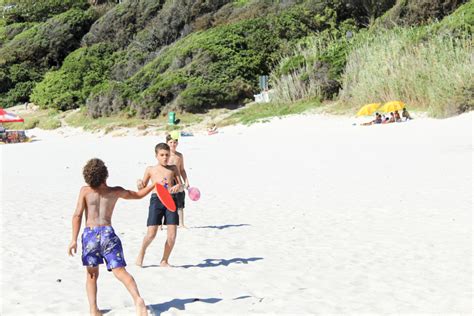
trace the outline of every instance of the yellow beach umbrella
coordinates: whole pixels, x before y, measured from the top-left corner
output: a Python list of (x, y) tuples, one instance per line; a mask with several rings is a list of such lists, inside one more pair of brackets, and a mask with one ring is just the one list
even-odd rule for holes
[(372, 114), (374, 112), (380, 107), (381, 103), (370, 103), (372, 104), (367, 104), (362, 107), (357, 113), (357, 116), (368, 116)]
[(384, 104), (379, 110), (382, 112), (392, 112), (402, 110), (405, 106), (405, 104), (401, 101), (392, 101)]

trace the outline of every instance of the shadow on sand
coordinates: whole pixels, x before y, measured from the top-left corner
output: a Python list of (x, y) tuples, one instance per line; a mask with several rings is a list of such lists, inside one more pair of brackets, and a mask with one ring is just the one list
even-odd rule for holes
[(147, 306), (152, 314), (157, 316), (164, 312), (168, 311), (172, 308), (175, 308), (179, 310), (185, 310), (185, 305), (197, 302), (202, 302), (210, 304), (214, 304), (223, 300), (219, 298), (208, 298), (204, 299), (200, 298), (189, 298), (187, 299), (174, 299), (168, 302), (157, 304), (152, 304)]
[(100, 309), (99, 311), (104, 315), (110, 312), (112, 310), (110, 309)]
[(251, 258), (244, 258), (222, 259), (205, 259), (204, 262), (196, 265), (189, 265), (177, 266), (175, 267), (186, 268), (205, 268), (223, 266), (228, 266), (231, 264), (247, 264), (250, 262), (258, 261), (264, 259), (261, 257), (253, 257)]
[(229, 224), (225, 225), (216, 226), (218, 225), (205, 226), (201, 226), (191, 227), (193, 229), (207, 229), (205, 228), (214, 229), (218, 229), (220, 230), (228, 228), (237, 227), (248, 226), (252, 226), (249, 224)]

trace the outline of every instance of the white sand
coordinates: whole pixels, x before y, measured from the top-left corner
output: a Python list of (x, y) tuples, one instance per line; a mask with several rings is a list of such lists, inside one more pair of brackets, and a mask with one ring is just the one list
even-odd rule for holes
[[(186, 222), (192, 229), (180, 230), (170, 262), (179, 268), (158, 268), (166, 232), (161, 232), (149, 249), (142, 270), (133, 264), (146, 229), (148, 198), (138, 201), (119, 201), (112, 221), (123, 242), (129, 270), (135, 278), (146, 302), (156, 315), (189, 315), (398, 314), (437, 314), (470, 315), (472, 310), (472, 113), (445, 120), (419, 119), (407, 123), (365, 127), (353, 126), (354, 119), (315, 115), (295, 116), (249, 127), (241, 126), (225, 128), (216, 136), (182, 137), (179, 149), (184, 153), (191, 184), (200, 187), (202, 198), (197, 203), (187, 199)], [(116, 137), (74, 133), (64, 135), (36, 130), (37, 142), (2, 146), (1, 255), (1, 315), (85, 315), (88, 311), (85, 289), (85, 273), (78, 255), (72, 259), (65, 254), (71, 235), (71, 219), (79, 189), (83, 182), (81, 171), (87, 159), (100, 156), (109, 167), (109, 184), (133, 188), (136, 180), (142, 176), (145, 166), (154, 163), (154, 145), (162, 139), (155, 137)], [(124, 287), (102, 267), (99, 282), (99, 308), (108, 311), (107, 316), (134, 314), (133, 303)]]

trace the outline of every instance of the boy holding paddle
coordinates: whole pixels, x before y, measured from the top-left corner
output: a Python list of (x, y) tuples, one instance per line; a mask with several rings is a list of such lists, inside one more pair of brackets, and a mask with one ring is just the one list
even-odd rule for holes
[[(179, 217), (177, 212), (169, 210), (163, 203), (157, 194), (159, 192), (155, 192), (151, 195), (147, 225), (147, 233), (144, 238), (136, 262), (137, 266), (142, 266), (146, 250), (156, 236), (159, 225), (167, 225), (167, 239), (165, 243), (163, 255), (160, 266), (165, 267), (169, 267), (168, 259), (175, 243), (177, 230), (177, 226), (179, 223)], [(155, 152), (158, 163), (154, 166), (150, 166), (146, 168), (143, 179), (138, 181), (137, 186), (140, 189), (146, 186), (150, 179), (153, 183), (162, 184), (172, 194), (184, 189), (179, 176), (179, 172), (176, 166), (168, 164), (170, 156), (170, 149), (168, 145), (164, 143), (159, 143), (155, 148)]]
[(133, 298), (136, 308), (137, 315), (147, 315), (146, 307), (143, 300), (140, 296), (135, 280), (125, 269), (126, 265), (121, 242), (114, 230), (111, 222), (114, 209), (118, 199), (140, 199), (147, 195), (155, 187), (151, 185), (137, 192), (126, 190), (121, 187), (109, 187), (106, 183), (108, 172), (107, 168), (102, 160), (95, 158), (88, 161), (83, 170), (83, 176), (88, 186), (83, 186), (80, 191), (76, 209), (72, 219), (72, 240), (68, 248), (68, 255), (73, 256), (77, 251), (77, 239), (79, 234), (83, 213), (86, 220), (84, 231), (81, 237), (82, 245), (82, 261), (87, 270), (86, 290), (90, 306), (90, 315), (102, 315), (97, 305), (97, 281), (99, 274), (99, 264), (106, 262), (107, 269), (113, 272), (114, 276), (123, 283)]

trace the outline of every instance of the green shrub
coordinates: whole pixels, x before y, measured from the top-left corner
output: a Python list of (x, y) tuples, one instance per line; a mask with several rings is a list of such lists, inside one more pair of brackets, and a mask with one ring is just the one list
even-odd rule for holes
[(292, 52), (281, 58), (279, 63), (272, 72), (270, 78), (271, 85), (274, 90), (273, 97), (282, 102), (291, 102), (303, 99), (326, 99), (331, 98), (338, 93), (341, 83), (341, 75), (345, 66), (347, 55), (349, 52), (354, 38), (346, 38), (346, 32), (350, 32), (355, 33), (355, 26), (348, 20), (344, 25), (340, 25), (338, 29), (330, 29), (304, 39), (297, 44)]
[(78, 9), (72, 9), (49, 19), (45, 22), (36, 24), (17, 35), (0, 48), (0, 93), (4, 93), (8, 91), (6, 102), (8, 107), (19, 102), (28, 101), (31, 92), (35, 82), (40, 81), (45, 72), (51, 67), (56, 67), (61, 64), (66, 55), (79, 46), (81, 37), (88, 29), (92, 23), (94, 18), (91, 12), (85, 12)]
[(4, 59), (7, 64), (19, 63), (24, 61), (28, 61), (49, 66), (59, 66), (67, 54), (79, 46), (82, 35), (86, 33), (92, 23), (94, 18), (90, 12), (86, 12), (76, 9), (72, 9), (66, 12), (52, 18), (31, 28), (26, 31), (22, 32), (0, 49), (0, 59)]
[(86, 35), (83, 40), (87, 45), (92, 45), (97, 43), (106, 42), (117, 47), (124, 48), (130, 43), (137, 31), (145, 27), (146, 23), (163, 7), (165, 0), (130, 0), (122, 3), (116, 6), (107, 12), (98, 20), (94, 24)]
[(87, 9), (89, 5), (87, 0), (43, 0), (39, 1), (35, 0), (13, 0), (9, 1), (4, 1), (4, 5), (13, 4), (12, 8), (3, 11), (4, 18), (7, 24), (27, 22), (43, 22), (55, 15), (57, 15), (72, 8), (83, 9)]
[(0, 26), (0, 47), (4, 45), (4, 44), (12, 39), (17, 35), (26, 30), (36, 25), (38, 23), (15, 23), (8, 25), (4, 26)]
[(40, 106), (64, 110), (76, 108), (84, 104), (87, 98), (95, 86), (104, 82), (108, 77), (108, 73), (114, 62), (112, 56), (114, 51), (108, 44), (98, 44), (93, 46), (80, 48), (69, 55), (64, 61), (62, 67), (58, 70), (47, 73), (43, 81), (38, 84), (31, 95), (31, 100)]
[(474, 34), (474, 1), (471, 1), (461, 6), (454, 12), (450, 15), (446, 17), (439, 23), (435, 23), (432, 28), (434, 32), (445, 34), (453, 36), (468, 36)]
[(36, 84), (36, 82), (30, 81), (23, 81), (25, 82), (21, 82), (17, 83), (13, 89), (10, 89), (6, 95), (5, 102), (8, 105), (12, 105), (29, 101), (29, 96), (33, 90), (33, 89)]
[(386, 28), (390, 28), (398, 26), (412, 26), (425, 25), (442, 19), (450, 14), (462, 4), (469, 1), (465, 0), (399, 0), (396, 4), (381, 17), (376, 23), (377, 26)]
[[(320, 11), (323, 5), (309, 6), (309, 4), (294, 6), (280, 14), (238, 22), (234, 24), (226, 25), (199, 32), (195, 32), (176, 42), (160, 52), (156, 57), (125, 82), (125, 85), (119, 88), (123, 106), (129, 107), (141, 117), (155, 117), (166, 107), (193, 112), (202, 112), (210, 108), (235, 105), (251, 98), (256, 89), (258, 75), (269, 73), (272, 66), (279, 58), (282, 51), (294, 41), (314, 31), (328, 29), (337, 22), (337, 15), (334, 10)], [(100, 91), (88, 103), (88, 109), (93, 113), (97, 113), (99, 108), (94, 102), (101, 100)], [(110, 95), (110, 90), (103, 92), (103, 96)], [(103, 97), (102, 100), (112, 100), (108, 97)], [(326, 20), (323, 15), (331, 15)], [(121, 59), (127, 55), (119, 54)]]

